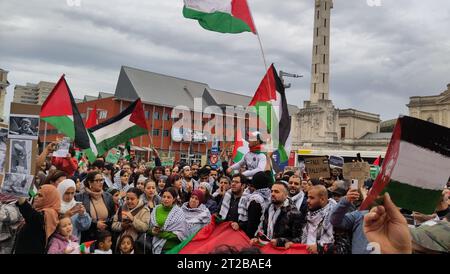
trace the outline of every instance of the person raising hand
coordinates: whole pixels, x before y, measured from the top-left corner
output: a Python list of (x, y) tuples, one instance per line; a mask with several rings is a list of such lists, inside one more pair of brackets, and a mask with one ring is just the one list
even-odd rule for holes
[(382, 254), (412, 254), (412, 238), (406, 220), (392, 201), (389, 194), (385, 192), (384, 197), (384, 205), (372, 208), (368, 214), (364, 218), (364, 231), (369, 243), (374, 242), (379, 244), (381, 249)]

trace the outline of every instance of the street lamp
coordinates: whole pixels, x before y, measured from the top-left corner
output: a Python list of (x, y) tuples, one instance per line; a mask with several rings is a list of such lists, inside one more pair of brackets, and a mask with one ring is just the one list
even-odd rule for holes
[(283, 84), (286, 89), (291, 87), (291, 86), (290, 82), (289, 84), (285, 84), (284, 78), (282, 77), (284, 77), (299, 78), (303, 77), (303, 75), (294, 74), (285, 72), (280, 70), (279, 75), (281, 79)]

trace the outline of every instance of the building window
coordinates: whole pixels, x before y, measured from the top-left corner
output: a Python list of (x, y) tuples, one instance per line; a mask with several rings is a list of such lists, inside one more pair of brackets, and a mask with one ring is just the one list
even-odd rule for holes
[(164, 137), (168, 137), (169, 135), (169, 130), (163, 130), (163, 135)]
[(316, 45), (315, 48), (315, 53), (317, 56), (318, 52), (318, 45)]
[(84, 118), (82, 119), (86, 118), (86, 113), (82, 113), (80, 114), (81, 118)]
[(98, 119), (106, 119), (107, 117), (107, 115), (108, 111), (106, 110), (102, 110), (98, 111)]
[(327, 10), (327, 3), (325, 1), (325, 10)]
[(326, 56), (324, 53), (323, 58), (323, 64), (326, 64)]
[(326, 45), (326, 36), (324, 36), (324, 45)]
[(346, 136), (345, 135), (345, 127), (341, 127), (341, 139), (344, 140)]
[(318, 38), (319, 34), (319, 28), (316, 28), (316, 35)]
[(313, 65), (315, 66), (315, 72), (317, 75), (318, 70), (317, 72), (317, 64)]
[(323, 83), (325, 83), (325, 73), (323, 73)]
[(149, 111), (145, 111), (145, 118), (148, 119), (150, 118), (150, 112)]
[(159, 136), (159, 129), (153, 129), (152, 135), (155, 136)]
[(168, 121), (169, 119), (169, 113), (163, 113), (163, 119), (164, 121)]
[(317, 87), (315, 82), (314, 85), (314, 93), (316, 93), (316, 87)]
[(324, 26), (326, 29), (327, 25), (327, 19), (324, 19)]
[(320, 11), (318, 9), (317, 14), (317, 19), (321, 18), (320, 17)]
[(157, 112), (155, 111), (153, 115), (153, 119), (158, 120), (160, 119), (159, 112)]

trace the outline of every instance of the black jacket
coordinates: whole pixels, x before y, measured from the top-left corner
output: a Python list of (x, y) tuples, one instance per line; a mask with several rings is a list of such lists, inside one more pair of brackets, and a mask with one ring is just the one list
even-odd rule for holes
[[(273, 239), (277, 239), (277, 246), (284, 246), (286, 242), (301, 243), (302, 230), (304, 223), (305, 219), (296, 207), (291, 201), (288, 206), (280, 208), (282, 209), (274, 225), (273, 234)], [(263, 229), (263, 234), (267, 235), (268, 222), (269, 208), (267, 208), (264, 214)]]
[[(111, 193), (105, 192), (102, 193), (103, 200), (107, 208), (108, 212), (108, 217), (106, 221), (107, 226), (109, 231), (110, 230), (115, 212), (115, 208)], [(94, 240), (98, 239), (97, 238), (97, 220), (92, 217), (91, 227), (86, 231), (81, 232), (81, 243)], [(75, 195), (75, 200), (83, 203), (83, 207), (84, 206), (87, 213), (90, 214), (90, 209), (91, 201), (90, 196), (87, 192)]]
[(242, 230), (246, 233), (249, 238), (254, 238), (259, 225), (262, 213), (262, 208), (260, 204), (255, 201), (251, 201), (248, 207), (247, 213), (248, 219), (246, 222), (239, 221), (239, 225)]
[(26, 223), (22, 227), (19, 231), (16, 240), (15, 250), (15, 254), (46, 254), (46, 238), (44, 213), (36, 211), (28, 202), (23, 203), (25, 204), (20, 205), (16, 203), (17, 206)]

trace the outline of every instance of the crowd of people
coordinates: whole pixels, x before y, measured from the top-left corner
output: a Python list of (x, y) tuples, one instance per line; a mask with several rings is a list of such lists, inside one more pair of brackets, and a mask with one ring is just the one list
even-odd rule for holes
[(244, 160), (229, 166), (225, 164), (217, 169), (211, 166), (179, 162), (171, 166), (162, 167), (157, 151), (154, 159), (155, 167), (150, 169), (146, 163), (121, 159), (117, 164), (106, 163), (102, 157), (90, 164), (83, 164), (75, 159), (73, 150), (66, 158), (52, 158), (54, 143), (44, 149), (37, 161), (37, 172), (34, 183), (38, 190), (37, 195), (29, 199), (0, 194), (0, 253), (67, 254), (92, 253), (104, 254), (165, 253), (210, 223), (212, 216), (230, 223), (231, 229), (244, 231), (252, 244), (264, 243), (286, 248), (298, 243), (306, 244), (309, 252), (313, 254), (358, 254), (381, 253), (448, 253), (450, 229), (449, 184), (442, 194), (442, 199), (433, 215), (426, 215), (397, 208), (386, 193), (383, 205), (364, 211), (357, 210), (373, 183), (369, 178), (360, 189), (351, 188), (350, 183), (342, 178), (341, 170), (334, 168), (329, 178), (310, 179), (306, 173), (287, 171), (274, 174), (269, 159), (272, 155), (252, 149)]

